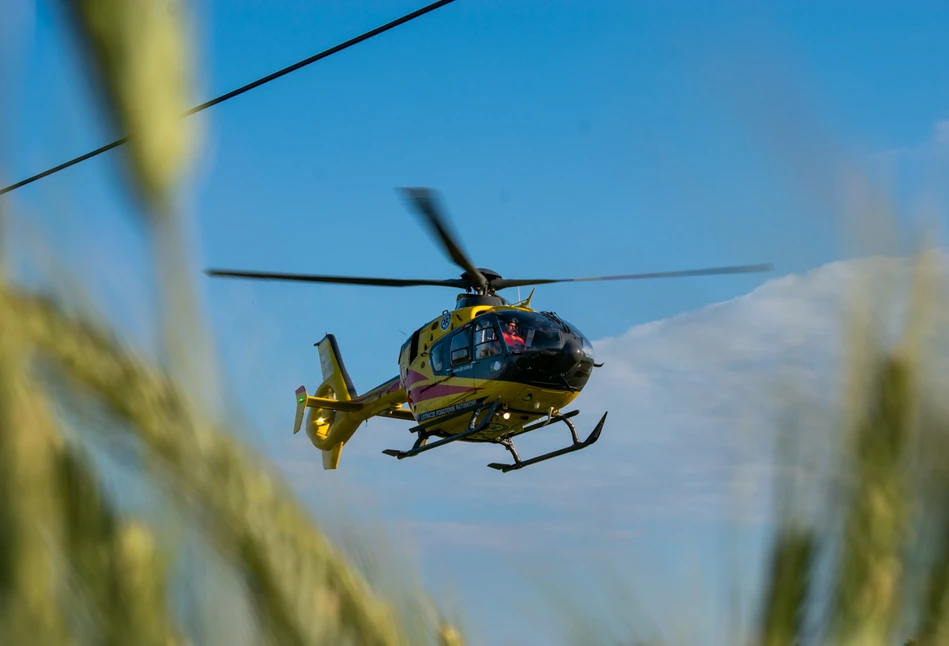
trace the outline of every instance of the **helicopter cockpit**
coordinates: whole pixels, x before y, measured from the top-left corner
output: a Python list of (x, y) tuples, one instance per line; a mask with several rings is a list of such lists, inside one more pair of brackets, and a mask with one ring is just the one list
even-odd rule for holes
[(564, 346), (566, 328), (558, 319), (539, 313), (533, 312), (503, 311), (494, 312), (498, 320), (502, 338), (509, 352), (516, 354), (531, 350), (559, 350)]

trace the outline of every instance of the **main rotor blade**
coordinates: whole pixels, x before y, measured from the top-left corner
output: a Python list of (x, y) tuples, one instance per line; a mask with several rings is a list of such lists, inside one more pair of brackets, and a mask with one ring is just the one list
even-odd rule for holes
[(417, 213), (423, 216), (424, 221), (432, 232), (437, 236), (446, 252), (455, 264), (464, 269), (474, 286), (481, 288), (485, 288), (489, 282), (484, 276), (474, 265), (461, 247), (455, 236), (450, 233), (448, 219), (444, 214), (444, 210), (437, 204), (435, 194), (431, 189), (422, 187), (402, 188), (402, 192), (407, 201), (412, 205)]
[(681, 277), (761, 272), (774, 270), (773, 265), (767, 264), (738, 266), (650, 273), (593, 277), (556, 279), (499, 279), (492, 282), (492, 288), (497, 289), (534, 285), (567, 282), (588, 282), (597, 281), (643, 279)]
[(423, 286), (439, 286), (457, 288), (465, 288), (465, 282), (460, 279), (437, 280), (421, 279), (402, 279), (340, 276), (318, 275), (230, 270), (209, 269), (204, 272), (210, 276), (221, 277), (306, 282), (360, 285), (396, 287)]

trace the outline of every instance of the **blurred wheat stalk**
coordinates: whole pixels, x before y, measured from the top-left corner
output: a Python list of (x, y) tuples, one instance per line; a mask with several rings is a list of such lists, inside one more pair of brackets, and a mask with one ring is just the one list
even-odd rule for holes
[(0, 644), (178, 644), (190, 641), (174, 611), (167, 576), (172, 547), (161, 542), (154, 526), (121, 513), (103, 489), (89, 452), (65, 432), (62, 410), (78, 399), (103, 411), (106, 431), (144, 457), (150, 482), (190, 520), (237, 575), (255, 614), (257, 634), (252, 643), (387, 645), (430, 643), (461, 645), (459, 632), (440, 621), (424, 599), (414, 606), (428, 610), (411, 625), (374, 592), (330, 544), (264, 463), (216, 425), (181, 383), (194, 375), (185, 361), (190, 336), (202, 327), (181, 261), (182, 228), (175, 215), (174, 192), (193, 139), (183, 115), (188, 101), (190, 59), (183, 7), (175, 0), (63, 0), (63, 7), (87, 51), (88, 62), (115, 123), (130, 137), (124, 151), (131, 184), (137, 191), (153, 245), (165, 302), (161, 306), (171, 365), (162, 370), (118, 342), (110, 330), (70, 313), (49, 298), (19, 291), (0, 281)]
[[(851, 364), (850, 431), (844, 459), (838, 466), (843, 494), (835, 500), (829, 490), (824, 516), (810, 527), (790, 514), (778, 520), (784, 523), (774, 543), (755, 644), (774, 646), (815, 643), (854, 646), (936, 645), (949, 643), (949, 477), (944, 458), (949, 422), (927, 399), (920, 381), (925, 372), (934, 316), (943, 310), (938, 284), (940, 270), (934, 253), (921, 252), (915, 272), (916, 288), (911, 300), (902, 340), (895, 348), (884, 349), (870, 323), (855, 321)], [(823, 550), (830, 567), (821, 570), (818, 555)], [(784, 490), (779, 493), (785, 502), (795, 492)]]

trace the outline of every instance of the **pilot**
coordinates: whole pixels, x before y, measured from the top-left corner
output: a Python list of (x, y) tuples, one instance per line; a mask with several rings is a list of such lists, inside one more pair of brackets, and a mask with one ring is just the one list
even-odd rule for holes
[(517, 327), (517, 319), (511, 319), (503, 330), (502, 335), (506, 343), (511, 350), (521, 350), (526, 348), (526, 344)]

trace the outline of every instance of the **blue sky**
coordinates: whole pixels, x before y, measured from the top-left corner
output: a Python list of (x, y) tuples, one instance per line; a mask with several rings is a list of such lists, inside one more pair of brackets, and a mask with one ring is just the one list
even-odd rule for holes
[[(607, 406), (611, 415), (601, 445), (540, 470), (503, 476), (483, 467), (496, 452), (461, 446), (398, 463), (380, 452), (409, 443), (399, 424), (372, 422), (344, 451), (338, 473), (325, 472), (303, 436), (290, 437), (290, 393), (301, 383), (315, 388), (318, 370), (313, 342), (334, 332), (357, 388), (364, 391), (396, 374), (396, 352), (407, 334), (454, 303), (453, 291), (211, 281), (198, 273), (204, 266), (302, 272), (445, 278), (458, 275), (399, 200), (394, 187), (423, 184), (438, 188), (475, 263), (510, 277), (584, 276), (763, 262), (776, 263), (774, 274), (644, 282), (541, 286), (534, 306), (556, 310), (622, 361), (643, 351), (627, 330), (745, 295), (770, 280), (854, 255), (841, 233), (837, 168), (843, 160), (870, 171), (898, 170), (897, 202), (910, 208), (945, 164), (937, 132), (949, 113), (949, 10), (930, 4), (846, 3), (676, 3), (460, 0), (423, 18), (201, 114), (200, 154), (181, 198), (195, 238), (192, 266), (217, 343), (223, 385), (249, 421), (251, 440), (266, 448), (319, 514), (337, 513), (328, 491), (352, 497), (351, 513), (365, 505), (428, 551), (417, 554), (431, 583), (447, 581), (467, 607), (470, 624), (494, 625), (482, 643), (500, 644), (497, 634), (531, 635), (523, 617), (546, 603), (519, 579), (512, 581), (505, 541), (516, 540), (540, 563), (555, 560), (581, 570), (592, 546), (645, 576), (658, 576), (690, 554), (712, 573), (722, 566), (720, 536), (753, 541), (759, 534), (720, 516), (698, 517), (689, 487), (668, 487), (669, 474), (646, 463), (702, 465), (693, 443), (656, 434), (664, 426), (690, 433), (689, 409), (678, 398), (697, 373), (725, 385), (735, 366), (722, 359), (719, 375), (701, 364), (703, 352), (658, 336), (648, 344), (685, 355), (683, 366), (664, 364), (653, 373), (604, 373), (578, 401), (585, 431)], [(153, 345), (154, 324), (145, 254), (115, 151), (3, 197), (18, 225), (43, 231), (77, 274), (92, 281), (101, 306), (121, 319), (131, 335)], [(10, 183), (111, 140), (65, 32), (47, 4), (15, 0), (2, 51), (4, 88), (1, 177)], [(306, 2), (195, 1), (196, 104), (421, 6), (407, 0)], [(727, 348), (762, 333), (739, 317), (706, 342)], [(671, 516), (647, 505), (624, 505), (628, 485), (686, 511)], [(718, 492), (737, 460), (731, 453), (694, 485)], [(716, 456), (732, 439), (715, 440), (728, 424), (713, 415), (699, 444)], [(577, 495), (589, 487), (610, 511), (592, 512)], [(650, 449), (637, 446), (636, 432), (646, 418)], [(536, 439), (537, 450), (563, 442), (564, 437)], [(630, 401), (650, 408), (640, 419)], [(714, 412), (726, 404), (702, 400)]]

